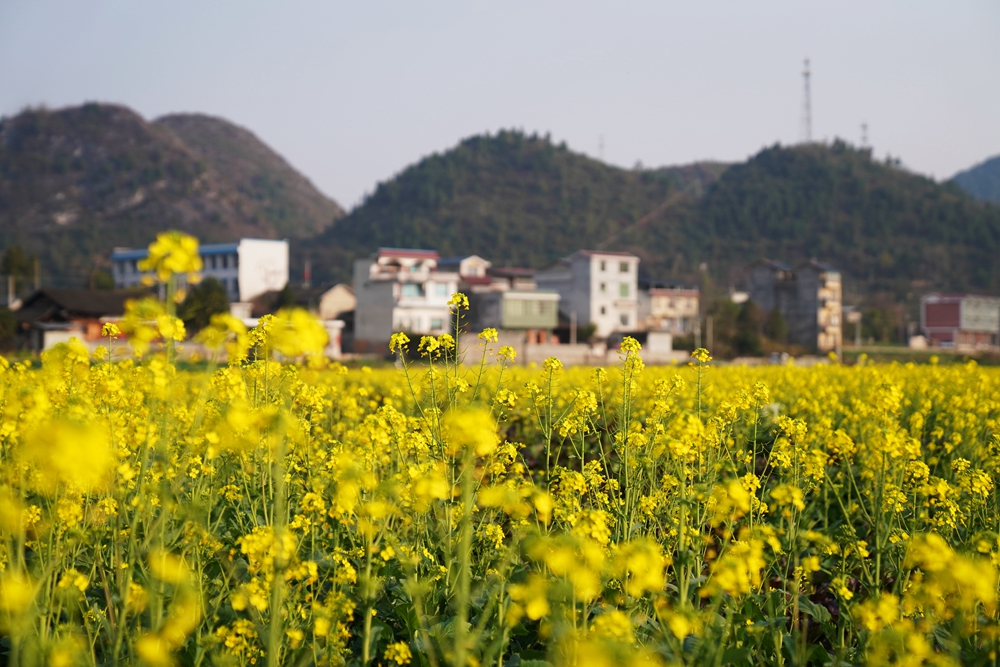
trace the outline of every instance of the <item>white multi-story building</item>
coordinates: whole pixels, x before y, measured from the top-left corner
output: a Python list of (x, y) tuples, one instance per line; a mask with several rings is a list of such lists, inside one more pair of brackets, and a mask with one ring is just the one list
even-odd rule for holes
[(458, 289), (459, 273), (438, 270), (439, 253), (431, 250), (380, 248), (372, 257), (356, 260), (354, 264), (355, 318), (355, 351), (383, 351), (394, 331), (422, 335), (437, 335), (451, 331), (448, 301)]
[(535, 281), (539, 289), (557, 291), (560, 296), (560, 310), (563, 316), (581, 326), (594, 323), (597, 337), (605, 338), (614, 331), (634, 331), (638, 326), (638, 270), (639, 258), (629, 253), (580, 250), (545, 270), (535, 273)]
[[(289, 281), (289, 246), (286, 240), (245, 239), (233, 243), (205, 244), (198, 246), (203, 263), (202, 277), (215, 277), (224, 285), (231, 302), (248, 302), (265, 292), (282, 289)], [(112, 270), (116, 289), (125, 289), (143, 285), (143, 278), (152, 275), (138, 270), (138, 263), (149, 255), (147, 249), (116, 248), (112, 255)]]

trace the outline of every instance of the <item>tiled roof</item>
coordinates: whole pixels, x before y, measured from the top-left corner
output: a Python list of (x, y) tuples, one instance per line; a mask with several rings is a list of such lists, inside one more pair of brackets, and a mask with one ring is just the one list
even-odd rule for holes
[(48, 288), (44, 288), (35, 292), (26, 298), (22, 306), (16, 313), (17, 321), (28, 322), (54, 315), (62, 317), (86, 317), (119, 316), (124, 314), (125, 302), (130, 299), (142, 298), (146, 292)]
[(378, 249), (377, 254), (378, 257), (384, 257), (388, 256), (414, 258), (440, 259), (437, 251), (424, 249), (410, 249), (383, 247)]

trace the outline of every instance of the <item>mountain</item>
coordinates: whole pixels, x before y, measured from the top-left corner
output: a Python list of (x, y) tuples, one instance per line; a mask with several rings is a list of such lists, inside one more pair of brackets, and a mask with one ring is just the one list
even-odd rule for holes
[[(224, 121), (186, 123), (182, 117), (178, 125), (209, 126), (212, 130), (173, 131), (174, 122), (150, 123), (124, 106), (92, 103), (59, 110), (29, 109), (13, 117), (0, 119), (0, 249), (16, 245), (40, 257), (43, 282), (74, 287), (87, 283), (95, 267), (106, 267), (113, 246), (146, 246), (161, 230), (178, 229), (197, 235), (204, 242), (231, 240), (243, 236), (268, 237), (312, 235), (340, 210), (334, 203), (318, 204), (319, 193), (311, 194), (284, 161), (238, 127), (226, 133)], [(197, 132), (231, 139), (196, 141)], [(290, 202), (306, 202), (302, 212), (290, 212)], [(263, 165), (255, 171), (250, 163), (257, 156)], [(226, 164), (235, 165), (230, 176)], [(181, 135), (196, 144), (193, 148)]]
[(222, 119), (200, 114), (173, 114), (156, 119), (153, 124), (167, 128), (177, 136), (211, 168), (226, 177), (243, 194), (256, 203), (264, 216), (281, 236), (295, 238), (314, 235), (324, 230), (345, 213), (337, 203), (320, 193), (310, 181), (292, 167), (280, 156), (249, 131)]
[(978, 203), (952, 184), (941, 185), (889, 163), (873, 162), (870, 151), (854, 149), (843, 142), (766, 148), (745, 162), (733, 165), (710, 163), (650, 170), (626, 170), (606, 165), (543, 139), (512, 131), (468, 138), (451, 150), (424, 159), (382, 184), (359, 206), (310, 243), (309, 254), (323, 279), (346, 279), (350, 260), (382, 246), (431, 247), (446, 255), (477, 253), (500, 263), (540, 267), (579, 248), (629, 250), (642, 258), (641, 271), (651, 278), (698, 280), (704, 262), (714, 280), (724, 285), (738, 285), (743, 269), (758, 258), (771, 257), (794, 262), (815, 257), (838, 265), (857, 291), (887, 291), (900, 297), (927, 289), (1000, 290), (1000, 208)]
[(951, 180), (965, 191), (980, 201), (989, 201), (1000, 204), (1000, 154), (987, 160), (982, 163), (955, 175)]
[(685, 202), (699, 195), (725, 171), (725, 165), (713, 163), (652, 170), (627, 170), (614, 167), (573, 152), (542, 137), (504, 130), (493, 136), (473, 136), (447, 152), (427, 157), (378, 187), (365, 201), (316, 239), (308, 251), (321, 278), (346, 279), (344, 257), (368, 253), (380, 246), (425, 247), (437, 249), (443, 256), (474, 252), (504, 264), (542, 266), (576, 249), (610, 243), (644, 217), (678, 201)]

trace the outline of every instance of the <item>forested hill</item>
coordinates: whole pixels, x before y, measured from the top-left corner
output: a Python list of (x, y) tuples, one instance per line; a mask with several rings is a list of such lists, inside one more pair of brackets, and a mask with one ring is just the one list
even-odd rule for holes
[(873, 161), (868, 150), (855, 150), (841, 142), (766, 149), (743, 164), (732, 166), (699, 203), (697, 217), (698, 242), (714, 260), (730, 266), (748, 258), (767, 256), (798, 260), (814, 256), (838, 265), (864, 291), (887, 289), (901, 295), (930, 289), (1000, 291), (1000, 265), (995, 259), (1000, 251), (1000, 206), (978, 203), (953, 184), (939, 184), (890, 164)]
[(0, 251), (15, 245), (41, 259), (42, 282), (51, 285), (79, 286), (89, 282), (96, 268), (106, 268), (113, 246), (145, 246), (163, 229), (181, 229), (209, 242), (252, 236), (269, 238), (309, 236), (328, 225), (341, 212), (338, 206), (315, 191), (303, 193), (302, 182), (309, 183), (249, 133), (212, 118), (211, 132), (187, 131), (192, 123), (150, 123), (127, 107), (95, 103), (52, 111), (37, 108), (0, 121)]
[(436, 247), (444, 256), (476, 252), (501, 264), (540, 266), (582, 247), (628, 250), (640, 255), (647, 276), (696, 280), (700, 263), (706, 262), (713, 277), (723, 284), (737, 283), (742, 267), (763, 256), (794, 261), (815, 257), (837, 264), (860, 291), (887, 290), (900, 295), (928, 289), (1000, 290), (1000, 207), (978, 203), (951, 183), (942, 185), (889, 164), (873, 161), (869, 152), (840, 143), (767, 148), (743, 163), (730, 166), (712, 163), (652, 170), (624, 170), (606, 165), (534, 136), (503, 132), (467, 139), (452, 150), (426, 158), (378, 187), (366, 201), (317, 239), (308, 250), (314, 258), (329, 257), (330, 278), (346, 278), (349, 257), (366, 254), (379, 246)]
[(364, 254), (380, 246), (436, 248), (443, 256), (471, 253), (481, 254), (500, 264), (542, 266), (578, 248), (609, 245), (645, 216), (674, 207), (681, 208), (707, 189), (725, 169), (724, 164), (710, 163), (653, 170), (625, 170), (601, 163), (537, 136), (501, 130), (497, 135), (471, 137), (447, 152), (425, 158), (388, 181), (379, 184), (372, 195), (311, 244), (309, 252), (320, 258), (325, 251), (332, 261), (319, 262), (331, 270), (331, 277), (345, 278), (335, 257)]
[(336, 202), (320, 193), (312, 183), (251, 132), (223, 119), (201, 114), (173, 114), (155, 119), (154, 124), (170, 129), (210, 167), (224, 176), (261, 209), (263, 215), (281, 236), (299, 238), (316, 234), (324, 230), (345, 213)]
[(977, 199), (984, 201), (989, 201), (1000, 204), (1000, 154), (956, 175), (951, 179), (960, 187)]

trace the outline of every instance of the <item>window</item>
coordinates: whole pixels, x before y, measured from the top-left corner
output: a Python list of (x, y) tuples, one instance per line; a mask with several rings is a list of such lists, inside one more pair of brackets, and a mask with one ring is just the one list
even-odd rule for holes
[(448, 284), (438, 283), (435, 286), (435, 295), (441, 297), (441, 296), (445, 297), (448, 296)]
[(606, 291), (606, 283), (602, 283), (604, 282), (600, 283), (600, 292), (605, 293)]
[(402, 297), (419, 297), (424, 295), (424, 288), (422, 284), (418, 283), (404, 283), (402, 286)]
[(629, 297), (630, 293), (629, 284), (627, 283), (619, 283), (619, 297)]
[(600, 314), (603, 315), (607, 314), (606, 313), (606, 308), (605, 306), (601, 306), (600, 310)]
[(620, 317), (620, 321), (623, 326), (628, 326), (629, 322), (629, 318), (627, 314), (622, 314)]
[(235, 254), (231, 256), (231, 268), (238, 268), (239, 264), (239, 258), (238, 254)]
[(600, 263), (600, 269), (602, 272), (606, 270), (606, 262), (605, 260), (601, 260)]
[(629, 271), (629, 262), (628, 262), (622, 261), (624, 262), (620, 262), (620, 272), (623, 273), (628, 273)]
[(440, 318), (431, 318), (431, 330), (439, 330), (443, 328), (443, 320)]

